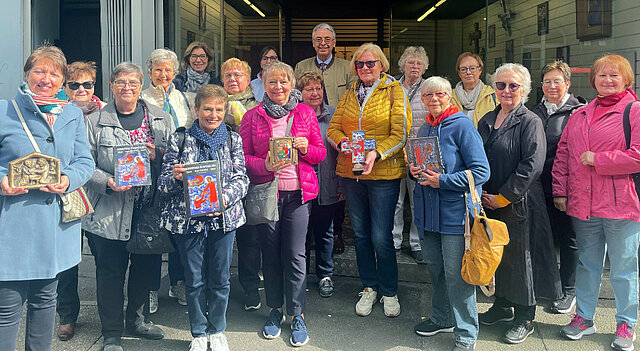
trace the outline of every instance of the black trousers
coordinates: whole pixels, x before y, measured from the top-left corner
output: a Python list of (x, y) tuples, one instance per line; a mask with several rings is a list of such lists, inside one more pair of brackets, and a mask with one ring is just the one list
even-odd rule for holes
[(512, 307), (514, 308), (514, 319), (513, 323), (516, 324), (520, 322), (527, 321), (534, 321), (535, 315), (536, 305), (528, 306), (516, 304), (511, 302), (504, 298), (500, 297), (495, 297), (494, 307), (505, 309)]
[(546, 198), (547, 210), (553, 234), (555, 241), (559, 247), (560, 253), (560, 272), (563, 294), (575, 294), (575, 280), (578, 261), (576, 234), (572, 226), (572, 219), (564, 212), (557, 210), (553, 204), (553, 198)]
[[(102, 336), (107, 337), (121, 337), (124, 331), (123, 319), (126, 319), (126, 326), (132, 326), (143, 323), (148, 312), (148, 299), (152, 278), (151, 271), (154, 255), (146, 255), (130, 254), (126, 249), (127, 242), (123, 241), (106, 239), (91, 233), (86, 232), (91, 251), (95, 258), (96, 267), (97, 295), (97, 303), (102, 329)], [(129, 273), (127, 291), (127, 305), (126, 314), (123, 313), (124, 301), (124, 286), (126, 271), (129, 266)]]
[(60, 319), (60, 325), (76, 323), (78, 318), (80, 307), (80, 301), (78, 293), (78, 265), (73, 267), (58, 274), (57, 299), (57, 307), (56, 309)]
[(260, 278), (258, 274), (261, 266), (261, 248), (256, 226), (244, 225), (236, 229), (236, 239), (238, 254), (238, 276), (240, 283), (244, 290), (245, 294), (250, 294), (257, 293), (260, 282)]

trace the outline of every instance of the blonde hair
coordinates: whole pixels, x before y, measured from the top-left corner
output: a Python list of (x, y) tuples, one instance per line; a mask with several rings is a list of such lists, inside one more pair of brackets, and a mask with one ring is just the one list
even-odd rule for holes
[(246, 61), (239, 60), (238, 58), (232, 57), (227, 60), (222, 64), (221, 69), (222, 74), (223, 76), (226, 71), (233, 69), (237, 69), (245, 73), (246, 77), (250, 80), (251, 74), (251, 69), (249, 65)]
[(382, 50), (378, 45), (369, 42), (361, 45), (354, 53), (351, 61), (351, 65), (350, 69), (352, 74), (358, 77), (357, 71), (355, 65), (355, 61), (358, 61), (363, 54), (368, 51), (372, 53), (380, 63), (382, 67), (382, 71), (385, 72), (389, 71), (390, 66), (389, 62)]
[(589, 80), (592, 87), (596, 89), (595, 83), (595, 79), (598, 72), (602, 69), (608, 64), (616, 68), (620, 73), (625, 81), (625, 89), (629, 89), (633, 85), (634, 79), (634, 74), (630, 64), (628, 60), (620, 55), (614, 54), (608, 54), (596, 60), (593, 64), (590, 71), (589, 76)]
[(296, 79), (295, 74), (293, 68), (289, 65), (283, 62), (274, 62), (269, 64), (263, 69), (262, 76), (263, 84), (265, 88), (268, 83), (268, 77), (275, 73), (281, 73), (288, 77), (292, 87), (296, 87)]

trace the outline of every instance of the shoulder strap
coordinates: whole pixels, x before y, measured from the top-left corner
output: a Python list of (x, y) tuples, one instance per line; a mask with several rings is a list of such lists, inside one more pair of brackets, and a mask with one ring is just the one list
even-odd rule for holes
[(188, 109), (190, 112), (191, 108), (189, 102), (186, 96), (183, 91), (178, 90), (182, 95), (184, 99)]
[(491, 94), (494, 104), (495, 105), (497, 105), (496, 96), (495, 92)]
[(40, 153), (40, 150), (29, 128), (26, 123), (22, 114), (15, 100), (16, 99), (11, 99), (12, 103), (16, 112), (27, 135), (32, 145), (36, 152)]
[(184, 127), (180, 127), (176, 129), (177, 136), (178, 138), (177, 142), (178, 146), (178, 163), (180, 160), (184, 150), (185, 138), (186, 128)]
[(630, 111), (633, 104), (633, 103), (640, 100), (636, 100), (629, 102), (625, 108), (623, 115), (623, 128), (626, 144), (626, 149), (630, 149), (631, 137)]
[(288, 120), (288, 121), (285, 133), (285, 137), (288, 137), (290, 134), (290, 130), (291, 132), (292, 125), (294, 118), (294, 114), (291, 114), (291, 116)]

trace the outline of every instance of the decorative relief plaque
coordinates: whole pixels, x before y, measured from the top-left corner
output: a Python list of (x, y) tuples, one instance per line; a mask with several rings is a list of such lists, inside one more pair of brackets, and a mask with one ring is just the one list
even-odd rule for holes
[(49, 184), (55, 185), (60, 183), (60, 160), (54, 157), (35, 152), (28, 155), (9, 162), (9, 169), (8, 176), (9, 186), (13, 188), (25, 188), (30, 189), (43, 187)]

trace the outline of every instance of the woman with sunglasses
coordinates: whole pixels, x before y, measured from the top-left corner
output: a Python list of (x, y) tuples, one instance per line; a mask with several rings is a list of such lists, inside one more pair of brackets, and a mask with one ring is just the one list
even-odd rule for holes
[(484, 70), (484, 65), (482, 60), (479, 55), (469, 52), (464, 52), (457, 57), (456, 66), (456, 70), (461, 80), (457, 83), (453, 92), (452, 103), (462, 112), (471, 118), (476, 127), (479, 120), (487, 113), (491, 111), (496, 107), (497, 103), (496, 95), (492, 87), (483, 83), (480, 78)]
[[(599, 92), (596, 98), (573, 113), (562, 134), (552, 169), (554, 205), (559, 210), (567, 213), (571, 218), (576, 235), (578, 254), (578, 264), (576, 272), (576, 292), (577, 306), (571, 322), (561, 329), (561, 334), (569, 339), (576, 340), (596, 332), (594, 321), (606, 255), (609, 257), (610, 281), (614, 292), (616, 309), (615, 320), (617, 327), (611, 347), (616, 350), (633, 350), (638, 316), (638, 247), (640, 231), (640, 204), (638, 200), (638, 183), (634, 183), (632, 175), (640, 170), (640, 127), (639, 123), (640, 103), (636, 102), (638, 98), (633, 91), (634, 73), (628, 60), (619, 55), (611, 54), (597, 59), (592, 65), (589, 76), (590, 85)], [(626, 129), (624, 120), (626, 112), (629, 118)]]
[[(551, 236), (540, 179), (544, 164), (546, 149), (544, 129), (540, 118), (524, 106), (531, 88), (531, 80), (528, 70), (520, 64), (507, 63), (500, 66), (492, 77), (494, 87), (500, 105), (483, 117), (478, 123), (478, 130), (483, 140), (491, 171), (490, 179), (483, 185), (482, 202), (488, 216), (505, 222), (509, 232), (510, 242), (504, 249), (502, 261), (495, 274), (496, 281), (495, 302), (488, 311), (479, 315), (480, 324), (491, 325), (503, 321), (512, 321), (510, 328), (505, 333), (503, 339), (506, 343), (522, 343), (534, 330), (533, 321), (535, 316), (536, 300), (534, 288), (534, 270), (532, 264), (530, 235), (537, 235), (536, 241), (551, 240)], [(531, 234), (532, 220), (540, 223), (545, 229)], [(555, 259), (545, 263), (556, 266)]]
[(205, 42), (193, 42), (187, 46), (182, 59), (181, 64), (182, 71), (174, 77), (174, 83), (177, 90), (184, 92), (196, 93), (201, 86), (208, 84), (214, 84), (222, 86), (222, 82), (217, 78), (214, 72), (215, 63), (213, 57), (213, 52)]
[(264, 70), (265, 66), (273, 62), (279, 62), (279, 56), (275, 48), (270, 46), (265, 46), (262, 50), (260, 56), (260, 63), (261, 71), (258, 73), (256, 78), (251, 81), (252, 90), (255, 98), (260, 103), (263, 99), (265, 91), (263, 84), (262, 77), (262, 70)]
[[(87, 62), (77, 61), (67, 66), (67, 81), (64, 87), (65, 93), (72, 102), (81, 109), (85, 117), (91, 113), (104, 107), (105, 103), (100, 100), (94, 93), (96, 74), (96, 66), (95, 62)], [(61, 341), (66, 341), (73, 338), (80, 308), (80, 301), (78, 293), (78, 265), (58, 274), (57, 301), (57, 305), (56, 309), (60, 319), (57, 335)]]
[(391, 67), (380, 47), (372, 43), (365, 43), (356, 50), (351, 61), (351, 72), (360, 78), (349, 87), (340, 100), (327, 132), (330, 143), (340, 151), (343, 144), (349, 143), (355, 131), (363, 131), (366, 139), (375, 139), (375, 149), (365, 150), (364, 171), (354, 173), (351, 152), (345, 151), (338, 156), (336, 173), (343, 178), (344, 191), (354, 233), (357, 262), (362, 288), (359, 300), (355, 308), (357, 315), (368, 316), (378, 299), (383, 303), (385, 316), (396, 317), (401, 313), (397, 294), (398, 282), (398, 270), (392, 235), (395, 207), (398, 198), (401, 178), (406, 177), (406, 165), (402, 151), (412, 124), (412, 115), (408, 100), (399, 82), (385, 73)]

